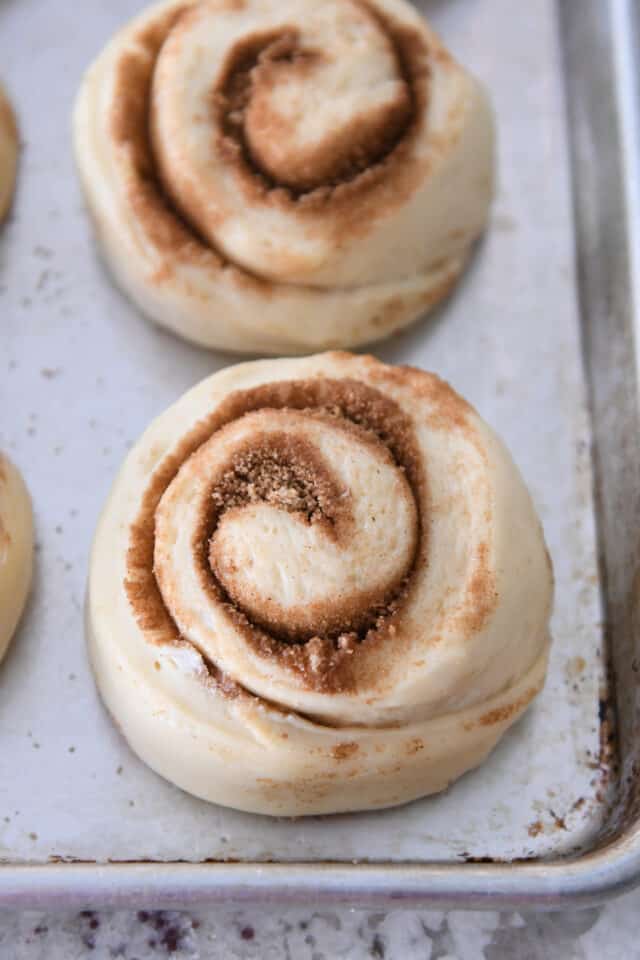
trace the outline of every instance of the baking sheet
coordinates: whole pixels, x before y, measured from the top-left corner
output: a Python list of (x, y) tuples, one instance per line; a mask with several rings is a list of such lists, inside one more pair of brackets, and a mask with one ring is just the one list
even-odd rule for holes
[(97, 515), (124, 454), (150, 420), (200, 378), (234, 360), (190, 347), (149, 325), (112, 287), (97, 258), (73, 169), (70, 139), (70, 107), (83, 70), (115, 28), (144, 5), (126, 0), (51, 5), (44, 0), (0, 0), (0, 70), (17, 108), (24, 144), (18, 194), (11, 221), (0, 235), (0, 444), (22, 468), (34, 497), (38, 543), (34, 591), (19, 634), (0, 672), (0, 861), (44, 863), (53, 858), (89, 860), (461, 861), (471, 858), (553, 857), (591, 846), (605, 819), (613, 780), (601, 761), (599, 702), (607, 688), (596, 544), (589, 425), (577, 303), (569, 165), (556, 5), (552, 0), (520, 5), (516, 16), (509, 0), (425, 0), (419, 4), (457, 56), (485, 82), (493, 96), (499, 131), (499, 184), (490, 230), (460, 288), (441, 312), (373, 352), (386, 361), (413, 363), (447, 377), (503, 435), (527, 480), (544, 524), (558, 582), (550, 676), (544, 694), (479, 771), (467, 776), (444, 795), (381, 813), (287, 821), (239, 814), (195, 800), (158, 778), (131, 754), (99, 704), (85, 657), (82, 608), (89, 547)]

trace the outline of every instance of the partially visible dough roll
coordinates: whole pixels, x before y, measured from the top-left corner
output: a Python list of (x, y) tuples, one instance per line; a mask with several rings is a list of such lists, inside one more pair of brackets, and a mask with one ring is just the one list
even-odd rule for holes
[(385, 366), (372, 358), (333, 353), (297, 360), (262, 361), (229, 368), (200, 383), (152, 424), (127, 457), (99, 523), (91, 559), (87, 608), (89, 652), (101, 695), (133, 749), (156, 771), (199, 797), (244, 810), (276, 815), (297, 815), (385, 807), (441, 790), (482, 760), (543, 687), (548, 654), (552, 575), (541, 528), (523, 481), (504, 446), (470, 406), (439, 378), (413, 368)]
[(30, 499), (19, 470), (0, 452), (0, 660), (4, 656), (23, 609), (31, 581), (33, 558), (33, 523)]
[(14, 114), (10, 104), (0, 85), (0, 222), (4, 219), (10, 206), (14, 190), (16, 174), (18, 153), (18, 130)]
[(187, 338), (208, 346), (247, 352), (287, 353), (358, 344), (386, 337), (441, 300), (455, 283), (486, 220), (493, 182), (493, 127), (490, 107), (482, 89), (451, 56), (412, 6), (402, 0), (170, 0), (149, 8), (118, 33), (87, 72), (76, 103), (74, 124), (77, 165), (104, 252), (119, 284), (149, 317)]

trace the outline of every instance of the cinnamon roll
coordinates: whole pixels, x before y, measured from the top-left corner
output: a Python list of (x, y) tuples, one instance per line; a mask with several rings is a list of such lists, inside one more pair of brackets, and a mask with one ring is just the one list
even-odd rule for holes
[(0, 660), (4, 656), (23, 609), (30, 585), (33, 560), (33, 525), (30, 499), (20, 473), (7, 457), (0, 453)]
[(10, 206), (14, 191), (18, 154), (18, 128), (12, 108), (1, 86), (0, 87), (0, 222), (4, 219)]
[(186, 338), (207, 346), (247, 352), (285, 353), (356, 344), (385, 337), (440, 301), (454, 285), (485, 222), (492, 192), (493, 134), (491, 111), (481, 87), (457, 64), (416, 11), (402, 0), (171, 0), (147, 9), (116, 35), (85, 75), (76, 104), (74, 125), (77, 165), (105, 256), (119, 285), (146, 315)]
[(368, 357), (329, 353), (304, 359), (260, 361), (227, 368), (200, 383), (153, 423), (127, 456), (99, 523), (91, 559), (87, 614), (90, 655), (101, 696), (133, 749), (158, 773), (199, 797), (239, 809), (273, 815), (301, 815), (393, 806), (440, 790), (481, 761), (542, 688), (547, 664), (552, 575), (541, 528), (525, 485), (503, 444), (465, 401), (436, 376), (408, 367), (390, 367)]

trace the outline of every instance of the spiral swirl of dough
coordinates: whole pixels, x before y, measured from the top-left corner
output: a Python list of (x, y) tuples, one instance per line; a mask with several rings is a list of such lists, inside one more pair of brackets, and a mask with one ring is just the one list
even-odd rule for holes
[(504, 447), (473, 410), (438, 377), (407, 367), (392, 368), (370, 358), (334, 353), (298, 360), (259, 361), (225, 369), (196, 386), (155, 422), (128, 455), (99, 524), (92, 556), (88, 602), (89, 642), (94, 671), (105, 702), (134, 750), (155, 770), (199, 797), (237, 808), (271, 814), (307, 814), (389, 806), (437, 791), (481, 761), (542, 687), (546, 668), (552, 577), (541, 529), (525, 486)]
[(0, 661), (5, 654), (24, 607), (31, 580), (33, 557), (33, 523), (30, 499), (20, 473), (7, 457), (0, 453)]
[(78, 168), (105, 253), (119, 284), (150, 318), (201, 344), (241, 351), (282, 353), (362, 343), (389, 335), (443, 298), (455, 282), (486, 219), (492, 189), (493, 133), (490, 107), (478, 84), (454, 61), (414, 9), (404, 0), (171, 0), (148, 9), (116, 35), (85, 76), (75, 109), (75, 139)]
[(13, 110), (1, 86), (0, 87), (0, 222), (5, 218), (10, 206), (14, 191), (18, 157), (18, 129)]

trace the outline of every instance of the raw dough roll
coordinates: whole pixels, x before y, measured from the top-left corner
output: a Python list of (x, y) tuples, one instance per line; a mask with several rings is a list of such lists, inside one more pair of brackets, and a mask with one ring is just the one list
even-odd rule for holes
[(4, 219), (10, 206), (14, 191), (18, 154), (18, 130), (14, 114), (10, 104), (0, 85), (0, 222)]
[(357, 344), (387, 336), (442, 299), (453, 286), (486, 219), (492, 191), (493, 131), (490, 107), (479, 85), (455, 62), (416, 11), (402, 0), (172, 0), (149, 8), (117, 34), (87, 72), (77, 100), (74, 123), (77, 164), (105, 255), (119, 284), (147, 316), (187, 338), (208, 346), (247, 352), (283, 353)]
[(99, 523), (91, 560), (87, 613), (90, 653), (100, 693), (132, 748), (157, 772), (200, 797), (239, 809), (275, 815), (313, 814), (390, 806), (438, 791), (481, 761), (544, 685), (553, 579), (541, 528), (523, 481), (503, 445), (468, 404), (436, 376), (408, 367), (389, 367), (370, 357), (331, 353), (305, 359), (261, 361), (228, 368), (201, 382), (153, 423), (128, 455)]
[(0, 660), (4, 656), (23, 609), (30, 585), (33, 560), (33, 525), (30, 499), (20, 473), (4, 455), (0, 452)]

